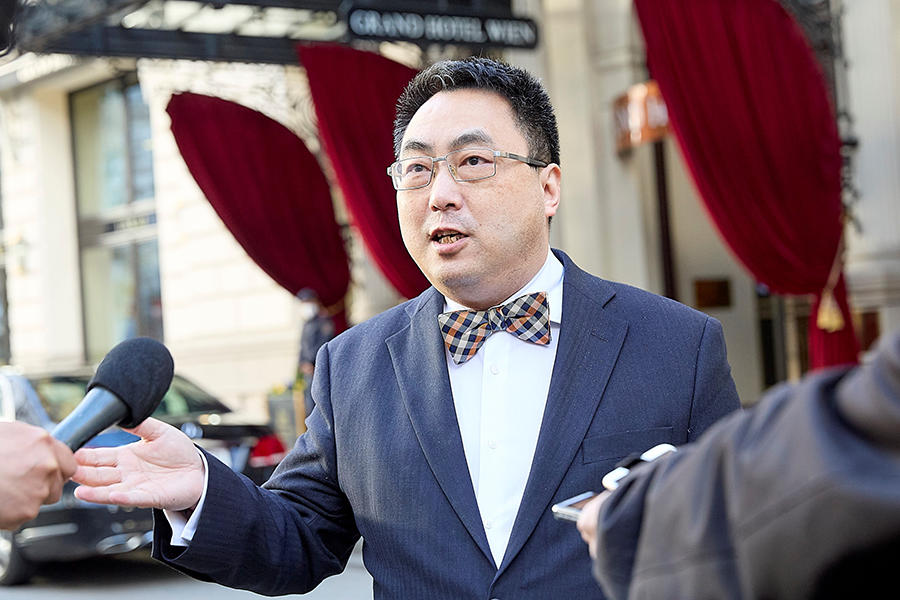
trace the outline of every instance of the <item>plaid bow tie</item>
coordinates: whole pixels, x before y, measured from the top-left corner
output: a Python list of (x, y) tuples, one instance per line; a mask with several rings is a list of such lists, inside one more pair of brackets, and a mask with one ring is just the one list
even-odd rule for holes
[(523, 340), (541, 345), (548, 345), (551, 339), (549, 321), (549, 307), (545, 292), (539, 292), (522, 296), (506, 304), (481, 311), (463, 310), (444, 313), (438, 315), (441, 330), (446, 344), (455, 363), (460, 364), (465, 362), (473, 356), (489, 336), (496, 331), (506, 330)]

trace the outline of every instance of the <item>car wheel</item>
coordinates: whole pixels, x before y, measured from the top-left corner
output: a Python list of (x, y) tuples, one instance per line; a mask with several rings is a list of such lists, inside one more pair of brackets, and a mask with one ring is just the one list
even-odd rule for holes
[(29, 580), (35, 569), (35, 565), (25, 559), (15, 542), (15, 532), (11, 531), (0, 530), (0, 586), (9, 586), (24, 583)]

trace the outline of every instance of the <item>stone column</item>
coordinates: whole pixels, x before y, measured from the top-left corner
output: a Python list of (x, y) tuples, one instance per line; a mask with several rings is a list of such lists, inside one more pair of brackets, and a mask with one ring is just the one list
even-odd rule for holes
[(900, 327), (900, 169), (900, 90), (897, 85), (900, 81), (900, 19), (900, 0), (854, 0), (843, 3), (844, 15), (843, 23), (844, 47), (848, 60), (849, 108), (854, 119), (854, 130), (859, 140), (858, 150), (854, 158), (855, 171), (854, 182), (861, 196), (852, 211), (860, 226), (860, 231), (848, 226), (846, 239), (848, 248), (846, 271), (855, 308), (864, 311), (879, 311), (881, 333)]

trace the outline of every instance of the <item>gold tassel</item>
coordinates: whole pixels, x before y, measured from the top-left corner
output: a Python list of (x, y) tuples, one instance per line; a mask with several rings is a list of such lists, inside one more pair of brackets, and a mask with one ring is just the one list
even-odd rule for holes
[(830, 333), (834, 333), (843, 329), (845, 325), (844, 319), (839, 306), (830, 290), (825, 290), (822, 295), (818, 310), (816, 323), (818, 328)]
[[(844, 328), (845, 322), (840, 308), (833, 295), (833, 291), (837, 284), (843, 267), (844, 239), (841, 235), (827, 282), (820, 296), (819, 308), (816, 317), (816, 324), (818, 328), (829, 333), (834, 333)], [(842, 229), (847, 219), (847, 214), (841, 214)]]
[(326, 311), (329, 317), (333, 317), (345, 309), (345, 298), (343, 297), (335, 303), (329, 306), (325, 307), (325, 311)]

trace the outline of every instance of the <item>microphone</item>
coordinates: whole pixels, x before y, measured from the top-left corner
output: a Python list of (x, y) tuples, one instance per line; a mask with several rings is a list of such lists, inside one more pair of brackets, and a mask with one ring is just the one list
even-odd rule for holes
[(174, 362), (167, 348), (158, 341), (145, 337), (137, 337), (121, 342), (104, 357), (87, 386), (87, 394), (77, 406), (50, 434), (75, 451), (100, 432), (113, 425), (129, 428), (135, 427), (147, 418), (157, 408), (170, 386), (174, 375)]

